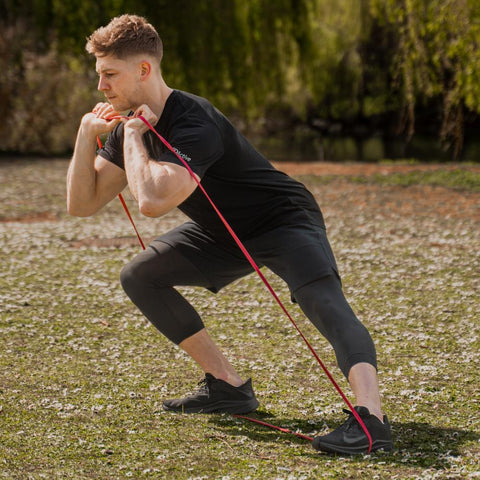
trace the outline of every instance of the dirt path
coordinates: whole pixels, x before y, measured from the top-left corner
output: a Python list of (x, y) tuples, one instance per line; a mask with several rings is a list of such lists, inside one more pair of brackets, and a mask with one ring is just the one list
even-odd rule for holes
[[(354, 208), (357, 212), (364, 210), (369, 213), (373, 212), (384, 217), (391, 215), (412, 215), (421, 217), (452, 218), (466, 219), (475, 222), (480, 222), (480, 193), (426, 185), (416, 185), (408, 187), (382, 185), (374, 183), (355, 183), (343, 177), (358, 176), (385, 175), (418, 171), (449, 170), (462, 169), (480, 173), (480, 165), (448, 164), (396, 164), (311, 162), (306, 163), (290, 162), (275, 162), (274, 166), (292, 176), (312, 175), (340, 177), (328, 182), (317, 182), (308, 180), (308, 188), (312, 190), (323, 209), (334, 214), (346, 215), (345, 209)], [(67, 162), (59, 159), (46, 161), (38, 160), (25, 160), (0, 163), (0, 180), (2, 184), (2, 193), (0, 197), (0, 223), (16, 222), (21, 223), (54, 222), (63, 217), (65, 208), (64, 190)]]
[(451, 164), (444, 165), (440, 164), (389, 164), (367, 163), (344, 163), (322, 162), (310, 162), (306, 163), (292, 162), (273, 162), (276, 167), (281, 170), (290, 175), (302, 175), (306, 174), (319, 175), (355, 175), (368, 176), (378, 174), (385, 175), (395, 173), (406, 173), (416, 171), (453, 170), (459, 168), (468, 170), (480, 173), (480, 165), (473, 165)]
[[(345, 179), (341, 178), (325, 185), (308, 185), (319, 201), (322, 207), (338, 213), (347, 205), (353, 205), (356, 210), (374, 211), (383, 216), (396, 215), (413, 215), (423, 217), (432, 217), (468, 219), (473, 222), (480, 222), (480, 193), (459, 191), (448, 188), (425, 185), (416, 185), (407, 187), (352, 183)], [(290, 175), (357, 176), (385, 175), (418, 171), (453, 170), (460, 168), (480, 173), (480, 165), (442, 164), (417, 165), (397, 164), (346, 163), (313, 162), (309, 163), (279, 162), (274, 166)]]

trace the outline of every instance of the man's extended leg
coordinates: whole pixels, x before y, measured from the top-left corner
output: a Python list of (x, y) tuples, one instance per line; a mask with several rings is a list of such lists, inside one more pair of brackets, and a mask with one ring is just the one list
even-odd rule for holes
[[(333, 273), (295, 291), (295, 298), (308, 317), (333, 346), (339, 365), (349, 382), (356, 399), (356, 412), (360, 415), (372, 438), (372, 450), (384, 449), (389, 450), (393, 447), (388, 419), (382, 412), (377, 378), (375, 349), (368, 331), (358, 320), (343, 294), (339, 278)], [(347, 421), (328, 435), (316, 437), (313, 442), (314, 448), (329, 452), (345, 454), (366, 453), (369, 444), (367, 436), (355, 418), (351, 413)]]
[(368, 363), (356, 363), (350, 370), (348, 377), (349, 382), (356, 399), (356, 405), (359, 405), (367, 407), (369, 411), (383, 422), (383, 414), (382, 410), (378, 384), (377, 372), (375, 367)]
[(333, 271), (331, 275), (326, 276), (301, 288), (295, 292), (295, 298), (306, 315), (333, 346), (339, 367), (349, 381), (358, 404), (366, 407), (380, 419), (384, 418), (381, 409), (376, 368), (376, 354), (373, 342), (366, 328), (357, 318), (347, 301), (343, 293), (340, 281)]

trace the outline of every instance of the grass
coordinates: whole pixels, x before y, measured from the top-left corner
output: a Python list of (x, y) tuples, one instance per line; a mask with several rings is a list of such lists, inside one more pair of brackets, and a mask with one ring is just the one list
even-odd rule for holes
[(348, 178), (352, 181), (360, 183), (372, 183), (380, 185), (398, 186), (427, 185), (438, 186), (460, 190), (480, 192), (480, 173), (464, 169), (458, 168), (451, 170), (447, 170), (421, 171), (419, 170), (406, 173), (394, 173), (387, 175), (375, 174), (372, 178), (360, 176), (353, 176)]
[[(118, 282), (119, 269), (139, 250), (120, 205), (115, 201), (94, 218), (75, 219), (64, 212), (65, 161), (22, 161), (0, 164), (2, 186), (0, 207), (2, 250), (0, 341), (0, 478), (17, 479), (291, 479), (329, 478), (348, 479), (455, 479), (480, 478), (479, 274), (478, 221), (460, 212), (448, 215), (430, 209), (427, 216), (415, 197), (431, 177), (406, 175), (416, 188), (406, 186), (399, 192), (397, 175), (368, 178), (368, 191), (354, 178), (332, 178), (324, 184), (315, 177), (302, 178), (315, 194), (323, 208), (348, 299), (375, 339), (379, 358), (381, 391), (395, 437), (395, 452), (348, 458), (318, 454), (307, 441), (228, 416), (172, 415), (161, 410), (162, 399), (187, 393), (202, 376), (197, 367), (177, 348), (165, 341), (125, 297)], [(252, 376), (261, 407), (255, 416), (310, 436), (326, 431), (341, 423), (343, 403), (256, 276), (248, 276), (214, 295), (197, 288), (181, 289), (197, 307), (212, 334), (244, 377)], [(445, 194), (454, 204), (467, 196), (472, 213), (479, 206), (477, 180), (454, 171), (442, 178)], [(349, 390), (335, 363), (331, 349), (293, 304), (289, 309), (343, 389)], [(183, 219), (177, 212), (157, 220), (141, 219), (132, 208), (139, 229), (145, 239), (168, 230)], [(270, 272), (265, 273), (288, 306), (288, 293), (282, 282)], [(396, 204), (397, 195), (418, 210), (391, 210), (385, 198)], [(132, 241), (118, 246), (104, 246), (99, 240), (129, 237)]]
[(303, 175), (302, 179), (307, 179), (307, 182), (326, 184), (337, 181), (340, 179), (355, 183), (384, 186), (397, 186), (408, 187), (416, 185), (425, 185), (448, 188), (459, 191), (480, 192), (480, 174), (478, 171), (465, 168), (443, 169), (439, 168), (438, 170), (424, 171), (420, 169), (406, 172), (398, 172), (386, 174), (382, 173), (376, 173), (372, 175), (325, 175), (312, 178), (310, 175)]

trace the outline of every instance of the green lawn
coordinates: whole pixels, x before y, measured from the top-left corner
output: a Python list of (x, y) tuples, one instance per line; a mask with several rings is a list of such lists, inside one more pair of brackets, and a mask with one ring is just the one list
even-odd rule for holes
[[(0, 163), (0, 222), (2, 275), (0, 281), (0, 478), (13, 479), (313, 479), (480, 479), (480, 330), (479, 179), (459, 166), (452, 174), (407, 175), (375, 176), (368, 179), (302, 176), (322, 206), (348, 299), (373, 336), (378, 350), (381, 393), (395, 435), (395, 452), (348, 458), (325, 455), (314, 451), (308, 441), (228, 416), (178, 415), (162, 411), (161, 400), (191, 391), (203, 375), (187, 356), (157, 333), (126, 298), (117, 280), (121, 267), (140, 250), (119, 202), (114, 202), (94, 218), (71, 218), (65, 213), (64, 184), (67, 161), (20, 160)], [(197, 307), (211, 333), (243, 376), (252, 378), (261, 405), (256, 417), (312, 436), (327, 431), (343, 421), (343, 402), (259, 279), (252, 275), (226, 288), (217, 295), (195, 288), (181, 289)], [(342, 388), (349, 389), (335, 364), (331, 348), (290, 301), (286, 287), (268, 270), (265, 274)], [(150, 238), (183, 221), (178, 212), (156, 220), (139, 217), (130, 196), (126, 195), (142, 236)]]

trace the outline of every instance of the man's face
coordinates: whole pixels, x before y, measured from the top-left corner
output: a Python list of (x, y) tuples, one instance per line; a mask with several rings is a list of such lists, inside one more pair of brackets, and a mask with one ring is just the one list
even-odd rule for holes
[(124, 59), (120, 59), (111, 55), (107, 56), (97, 57), (96, 66), (96, 70), (99, 76), (98, 90), (104, 93), (105, 97), (112, 105), (116, 111), (121, 112), (127, 110), (134, 110), (143, 103), (142, 99), (141, 70), (140, 64), (136, 61), (135, 57)]

